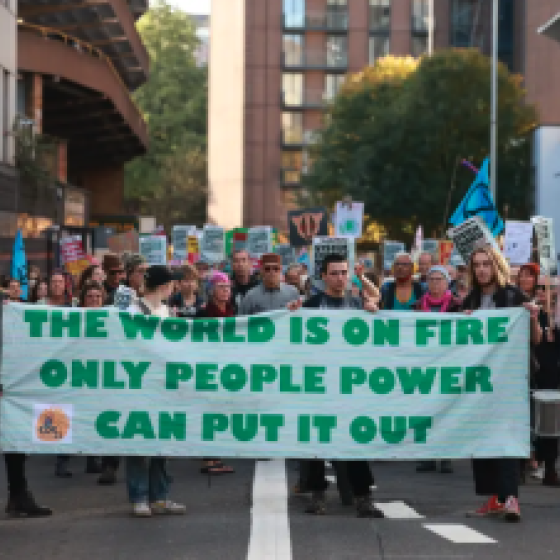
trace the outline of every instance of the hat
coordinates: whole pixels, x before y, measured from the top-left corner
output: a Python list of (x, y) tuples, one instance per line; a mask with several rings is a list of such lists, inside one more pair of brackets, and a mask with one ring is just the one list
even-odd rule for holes
[(449, 283), (451, 279), (448, 271), (444, 266), (440, 265), (436, 265), (431, 267), (428, 273), (428, 278), (431, 274), (435, 273), (439, 273), (443, 275)]
[(118, 269), (123, 267), (121, 259), (117, 254), (111, 253), (107, 253), (103, 256), (102, 267), (105, 272), (108, 272), (113, 269)]
[(281, 266), (282, 264), (282, 260), (281, 256), (273, 253), (267, 253), (269, 254), (264, 254), (261, 258), (261, 266), (266, 266), (264, 265), (271, 264)]
[(211, 285), (222, 284), (231, 284), (230, 279), (228, 275), (222, 272), (218, 271), (213, 271), (210, 276), (208, 280)]
[(145, 257), (139, 254), (135, 253), (127, 254), (126, 257), (123, 256), (124, 265), (127, 272), (128, 273), (132, 272), (134, 269), (142, 264), (146, 263)]
[(172, 273), (168, 267), (163, 265), (152, 265), (147, 270), (145, 274), (145, 285), (148, 290), (152, 290), (176, 280), (180, 280), (180, 275), (176, 273)]
[(523, 265), (519, 268), (519, 272), (524, 269), (526, 270), (534, 277), (538, 280), (538, 279), (540, 275), (540, 265), (536, 263), (527, 263)]

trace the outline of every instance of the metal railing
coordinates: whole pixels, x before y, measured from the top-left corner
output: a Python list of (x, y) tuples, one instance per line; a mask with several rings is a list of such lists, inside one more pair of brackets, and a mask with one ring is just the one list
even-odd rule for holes
[(282, 63), (285, 68), (295, 68), (320, 69), (324, 68), (331, 69), (346, 69), (348, 65), (348, 57), (346, 52), (342, 53), (338, 53), (326, 50), (319, 51), (287, 52), (282, 52)]

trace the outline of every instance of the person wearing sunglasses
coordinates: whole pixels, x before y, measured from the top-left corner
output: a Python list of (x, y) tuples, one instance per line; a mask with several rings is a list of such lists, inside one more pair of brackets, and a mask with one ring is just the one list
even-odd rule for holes
[(300, 297), (299, 290), (295, 287), (282, 282), (282, 261), (280, 256), (275, 254), (264, 254), (261, 260), (261, 269), (262, 283), (250, 290), (242, 300), (238, 309), (238, 315), (253, 315), (259, 313), (283, 309), (285, 309), (287, 305)]
[(115, 293), (118, 288), (126, 279), (126, 274), (124, 266), (120, 257), (113, 253), (106, 253), (103, 257), (102, 267), (106, 275), (106, 279), (104, 284), (104, 288), (106, 293), (106, 298), (105, 305), (113, 305), (114, 301)]

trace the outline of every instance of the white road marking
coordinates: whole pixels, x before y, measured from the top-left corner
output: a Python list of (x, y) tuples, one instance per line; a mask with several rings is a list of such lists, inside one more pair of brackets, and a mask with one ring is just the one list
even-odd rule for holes
[(255, 474), (253, 489), (253, 505), (251, 511), (251, 526), (249, 547), (247, 560), (292, 560), (292, 554), (288, 514), (288, 495), (285, 460), (274, 460), (270, 461), (256, 461)]
[(422, 524), (425, 528), (450, 541), (456, 544), (496, 544), (497, 541), (481, 533), (461, 524)]
[(375, 506), (382, 511), (387, 519), (422, 519), (425, 517), (402, 501), (394, 501), (392, 502), (375, 502)]

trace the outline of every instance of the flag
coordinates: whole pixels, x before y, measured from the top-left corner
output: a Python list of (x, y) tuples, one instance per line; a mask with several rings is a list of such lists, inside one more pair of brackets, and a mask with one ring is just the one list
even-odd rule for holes
[(498, 213), (491, 193), (489, 189), (489, 160), (487, 157), (470, 187), (466, 195), (450, 219), (450, 222), (453, 226), (457, 227), (468, 219), (477, 215), (481, 217), (494, 236), (499, 235), (504, 229), (504, 223)]
[(19, 281), (21, 288), (21, 295), (22, 299), (27, 300), (28, 298), (28, 283), (27, 262), (23, 238), (21, 230), (18, 229), (14, 243), (13, 250), (11, 272), (11, 277)]

